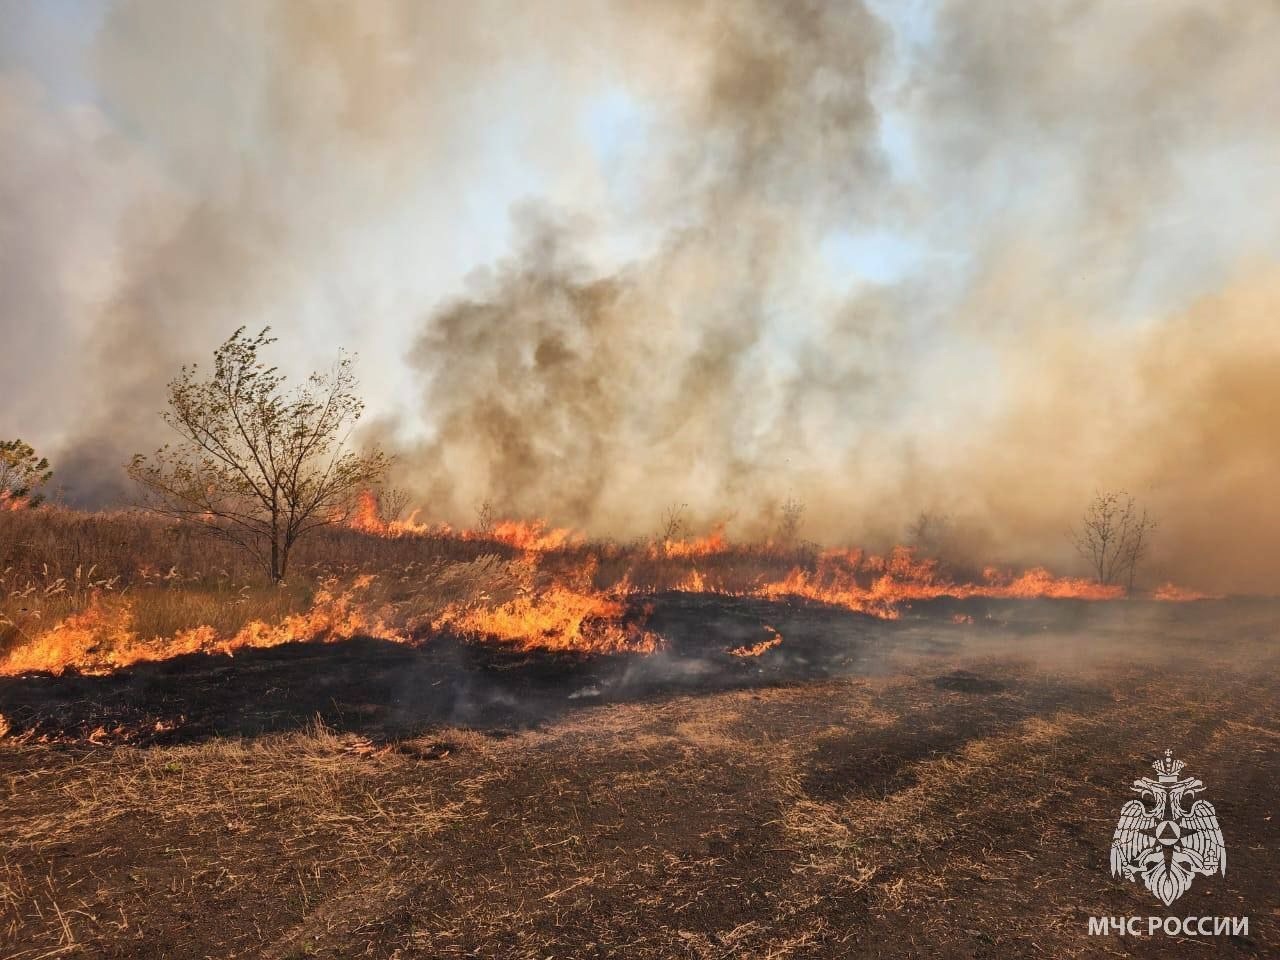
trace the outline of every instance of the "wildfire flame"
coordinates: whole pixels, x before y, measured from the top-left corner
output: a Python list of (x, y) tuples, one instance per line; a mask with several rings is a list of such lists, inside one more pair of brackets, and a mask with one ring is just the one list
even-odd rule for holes
[(252, 620), (231, 637), (220, 637), (212, 626), (204, 625), (180, 631), (170, 638), (139, 636), (135, 629), (134, 596), (95, 594), (85, 609), (65, 619), (29, 643), (16, 647), (0, 663), (0, 676), (42, 671), (61, 673), (72, 667), (86, 674), (104, 674), (140, 662), (161, 660), (192, 653), (233, 653), (239, 649), (272, 647), (293, 642), (334, 642), (360, 635), (396, 641), (404, 638), (386, 626), (381, 616), (370, 610), (361, 598), (374, 579), (365, 575), (340, 594), (321, 588), (308, 611), (287, 616), (274, 625)]
[(651, 557), (659, 555), (669, 558), (692, 558), (705, 557), (725, 553), (731, 548), (724, 534), (722, 527), (717, 527), (709, 536), (687, 539), (668, 539), (650, 548)]
[(771, 626), (764, 624), (764, 628), (771, 636), (767, 639), (751, 645), (743, 645), (733, 648), (728, 651), (730, 655), (741, 658), (755, 658), (780, 645), (783, 639), (780, 633)]
[(354, 510), (346, 522), (349, 527), (371, 535), (387, 538), (418, 536), (457, 537), (463, 540), (496, 542), (527, 552), (540, 553), (553, 551), (581, 544), (585, 540), (582, 535), (570, 529), (552, 527), (542, 520), (500, 520), (483, 530), (461, 530), (456, 532), (447, 523), (429, 524), (417, 521), (420, 510), (414, 510), (406, 520), (387, 520), (382, 517), (377, 495), (373, 490), (364, 490), (358, 496)]
[(1222, 599), (1222, 595), (1205, 593), (1190, 589), (1180, 587), (1169, 581), (1157, 588), (1152, 594), (1153, 599), (1168, 602), (1188, 602), (1202, 600)]
[(714, 592), (709, 585), (706, 578), (698, 569), (694, 568), (676, 585), (675, 589), (680, 592), (700, 593), (709, 592)]
[(865, 555), (859, 550), (829, 550), (820, 555), (813, 573), (797, 567), (781, 580), (761, 585), (754, 593), (767, 598), (795, 596), (840, 606), (884, 619), (898, 619), (903, 603), (945, 598), (1029, 599), (1033, 598), (1076, 599), (1095, 601), (1118, 599), (1124, 595), (1124, 588), (1071, 577), (1056, 577), (1044, 568), (1034, 568), (1017, 575), (988, 567), (981, 583), (957, 583), (939, 573), (937, 561), (928, 559), (917, 560), (910, 548), (898, 547), (887, 556)]
[(395, 538), (407, 536), (420, 536), (433, 534), (446, 535), (450, 532), (448, 526), (434, 527), (416, 522), (419, 511), (415, 509), (406, 520), (383, 520), (377, 496), (372, 490), (364, 490), (359, 494), (353, 513), (347, 520), (348, 526), (365, 533), (386, 538)]
[(528, 560), (520, 568), (522, 581), (513, 599), (494, 605), (477, 602), (450, 605), (432, 624), (435, 630), (451, 629), (471, 638), (509, 644), (521, 650), (541, 649), (559, 652), (620, 653), (652, 653), (662, 644), (659, 636), (626, 619), (628, 608), (625, 598), (631, 587), (625, 579), (608, 594), (589, 586), (597, 562), (592, 558), (566, 579), (560, 579), (541, 589), (532, 583), (537, 567)]
[[(140, 634), (136, 606), (153, 579), (169, 580), (141, 563), (142, 593), (92, 592), (83, 607), (39, 634), (0, 653), (0, 675), (73, 669), (97, 675), (139, 663), (194, 653), (224, 653), (296, 642), (333, 642), (361, 635), (407, 643), (434, 630), (524, 650), (591, 653), (650, 653), (661, 647), (662, 638), (643, 626), (649, 612), (637, 603), (637, 596), (659, 588), (646, 574), (654, 560), (685, 561), (689, 568), (676, 580), (664, 561), (660, 580), (680, 591), (765, 598), (805, 598), (884, 619), (897, 619), (911, 602), (947, 598), (1115, 600), (1125, 595), (1124, 588), (1072, 577), (1059, 577), (1040, 567), (1018, 573), (989, 566), (975, 582), (957, 582), (936, 562), (901, 546), (881, 556), (854, 549), (830, 549), (772, 579), (752, 570), (781, 570), (781, 556), (767, 545), (735, 549), (718, 530), (703, 538), (664, 541), (635, 549), (565, 550), (583, 543), (581, 535), (537, 521), (501, 521), (482, 531), (453, 531), (446, 526), (382, 519), (374, 492), (362, 494), (349, 526), (378, 537), (424, 536), (503, 543), (521, 552), (516, 560), (486, 556), (484, 571), (472, 578), (468, 564), (446, 565), (437, 582), (446, 593), (424, 584), (419, 600), (392, 605), (379, 600), (372, 575), (360, 576), (344, 589), (331, 580), (322, 584), (309, 608), (272, 623), (254, 619), (228, 637), (207, 623), (183, 629), (168, 638)], [(782, 637), (771, 626), (769, 639), (726, 651), (737, 657), (757, 657), (782, 643)], [(1152, 593), (1153, 599), (1167, 601), (1210, 599), (1210, 595), (1166, 584)], [(598, 556), (607, 557), (611, 572), (601, 587)], [(0, 508), (16, 510), (21, 500), (0, 494)], [(972, 623), (971, 616), (955, 613), (953, 623)], [(411, 582), (406, 574), (393, 582)]]
[(28, 498), (20, 496), (14, 496), (9, 490), (0, 490), (0, 511), (16, 511), (28, 508), (30, 506), (30, 502)]
[(525, 551), (537, 553), (548, 552), (583, 543), (583, 536), (569, 529), (549, 527), (543, 520), (524, 521), (514, 520), (504, 520), (494, 523), (492, 528), (484, 531), (462, 531), (462, 539), (475, 540), (492, 540)]

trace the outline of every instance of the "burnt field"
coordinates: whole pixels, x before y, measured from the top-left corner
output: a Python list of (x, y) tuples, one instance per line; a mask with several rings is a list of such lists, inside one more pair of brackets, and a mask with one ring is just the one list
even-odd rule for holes
[[(1280, 935), (1274, 880), (1280, 783), (1278, 612), (1273, 601), (1119, 602), (981, 599), (916, 602), (888, 621), (817, 602), (679, 592), (633, 600), (663, 644), (655, 653), (584, 653), (499, 647), (443, 632), (416, 646), (363, 637), (143, 661), (104, 675), (30, 673), (0, 678), (7, 737), (0, 741), (0, 955), (7, 957), (702, 957), (1274, 955)], [(1200, 877), (1171, 910), (1108, 870), (1112, 831), (1130, 785), (1166, 747), (1185, 760), (1218, 810), (1230, 858), (1226, 876)], [(1087, 937), (1088, 916), (1249, 916), (1247, 937)]]
[(0, 0), (0, 960), (758, 960), (1280, 957), (1280, 322), (1280, 82), (1280, 0), (984, 3), (949, 0), (541, 0), (534, 3), (294, 0)]

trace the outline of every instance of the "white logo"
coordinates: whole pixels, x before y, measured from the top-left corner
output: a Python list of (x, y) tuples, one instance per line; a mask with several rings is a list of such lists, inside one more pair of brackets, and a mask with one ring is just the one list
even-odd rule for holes
[(1205, 789), (1199, 778), (1178, 778), (1185, 764), (1172, 759), (1172, 750), (1166, 750), (1164, 758), (1152, 764), (1158, 775), (1157, 781), (1147, 777), (1134, 781), (1132, 788), (1142, 798), (1129, 801), (1123, 806), (1111, 847), (1111, 874), (1133, 881), (1141, 875), (1145, 887), (1167, 907), (1189, 889), (1195, 874), (1209, 875), (1226, 872), (1226, 849), (1214, 807), (1204, 799), (1197, 800), (1184, 810), (1184, 803)]

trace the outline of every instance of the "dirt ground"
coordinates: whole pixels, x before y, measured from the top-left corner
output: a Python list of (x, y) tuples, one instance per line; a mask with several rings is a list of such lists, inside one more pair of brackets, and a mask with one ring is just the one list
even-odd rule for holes
[[(666, 651), (647, 658), (578, 659), (505, 653), (440, 638), (417, 649), (365, 641), (183, 659), (104, 677), (25, 677), (0, 682), (0, 710), (12, 728), (0, 744), (0, 957), (18, 958), (871, 957), (1274, 956), (1280, 954), (1280, 819), (1274, 818), (1280, 795), (1280, 605), (1255, 600), (1183, 604), (933, 603), (890, 623), (809, 604), (673, 595), (652, 599), (651, 624), (670, 639)], [(1227, 876), (1200, 877), (1169, 910), (1140, 886), (1109, 875), (1109, 845), (1129, 785), (1168, 747), (1208, 786), (1230, 853)], [(1088, 936), (1088, 916), (1249, 916), (1248, 937)], [(727, 652), (768, 639), (767, 624), (784, 640), (755, 658)]]

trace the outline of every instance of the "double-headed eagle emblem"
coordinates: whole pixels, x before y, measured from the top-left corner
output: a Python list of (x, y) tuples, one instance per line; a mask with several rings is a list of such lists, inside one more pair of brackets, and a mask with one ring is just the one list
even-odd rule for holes
[(1115, 832), (1111, 849), (1111, 874), (1133, 881), (1139, 876), (1154, 896), (1168, 906), (1189, 889), (1195, 875), (1226, 874), (1226, 852), (1222, 832), (1213, 806), (1203, 798), (1185, 805), (1206, 788), (1197, 778), (1179, 778), (1185, 763), (1172, 759), (1172, 750), (1166, 750), (1163, 758), (1152, 764), (1159, 778), (1145, 777), (1135, 781), (1131, 789), (1141, 796), (1124, 804)]

